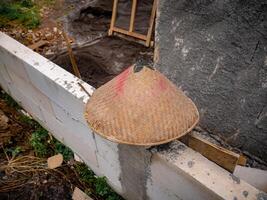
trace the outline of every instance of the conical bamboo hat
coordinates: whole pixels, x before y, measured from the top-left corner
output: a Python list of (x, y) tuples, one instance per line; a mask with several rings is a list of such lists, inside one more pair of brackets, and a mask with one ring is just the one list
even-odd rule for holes
[(199, 114), (197, 109), (193, 102), (171, 83), (167, 78), (157, 71), (146, 67), (137, 72), (133, 66), (132, 66), (113, 79), (96, 90), (86, 105), (86, 109), (85, 116), (90, 127), (98, 134), (109, 140), (121, 143), (137, 145), (153, 145), (165, 143), (182, 136), (191, 130), (197, 123), (199, 119)]

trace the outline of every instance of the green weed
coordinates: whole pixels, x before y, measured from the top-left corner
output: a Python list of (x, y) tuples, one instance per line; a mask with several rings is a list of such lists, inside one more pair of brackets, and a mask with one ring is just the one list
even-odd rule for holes
[(16, 21), (25, 26), (28, 28), (37, 28), (40, 23), (40, 19), (39, 10), (31, 0), (15, 0), (11, 1), (5, 2), (0, 2), (0, 13), (1, 21), (5, 21), (8, 20), (12, 21)]
[[(39, 123), (25, 115), (20, 115), (19, 121), (30, 126), (34, 130), (30, 138), (29, 142), (33, 149), (36, 155), (40, 157), (45, 157), (53, 155), (60, 153), (63, 155), (65, 161), (73, 158), (73, 152), (67, 147), (56, 139), (49, 136), (48, 131), (43, 128)], [(98, 195), (101, 199), (110, 200), (123, 200), (119, 195), (115, 193), (107, 183), (106, 177), (97, 177), (92, 170), (91, 170), (84, 164), (74, 164), (75, 170), (78, 174), (81, 180), (89, 186), (85, 191), (89, 195)], [(6, 102), (13, 107), (20, 107), (8, 94), (0, 92), (0, 98), (5, 99)], [(22, 150), (20, 146), (13, 148), (5, 150), (13, 156), (11, 157), (16, 157)]]
[(35, 129), (31, 136), (30, 140), (30, 144), (33, 148), (37, 156), (42, 157), (43, 157), (60, 153), (62, 154), (65, 161), (67, 161), (73, 158), (73, 153), (70, 148), (69, 148), (54, 138), (49, 136), (48, 131), (44, 129), (41, 125), (34, 120), (25, 115), (21, 115), (19, 119), (22, 123), (26, 124), (32, 128)]
[(70, 148), (69, 148), (57, 140), (55, 139), (53, 139), (53, 144), (55, 148), (54, 147), (55, 153), (60, 153), (62, 154), (65, 161), (67, 161), (74, 157), (73, 153)]
[(7, 104), (9, 106), (14, 108), (19, 109), (21, 108), (17, 102), (10, 96), (6, 93), (1, 91), (0, 94), (0, 98), (4, 100)]
[(33, 148), (35, 152), (38, 157), (44, 157), (48, 155), (49, 153), (49, 147), (47, 141), (48, 135), (48, 131), (42, 128), (43, 127), (38, 127), (32, 134), (30, 140), (30, 144)]
[(19, 117), (19, 121), (22, 123), (27, 125), (32, 128), (37, 128), (41, 126), (36, 122), (36, 121), (29, 117), (25, 115), (20, 115)]
[(90, 189), (86, 189), (85, 192), (89, 195), (91, 195), (93, 192), (104, 199), (109, 200), (121, 200), (122, 198), (112, 190), (110, 186), (107, 184), (106, 177), (97, 177), (92, 170), (91, 170), (84, 164), (76, 164), (75, 167), (75, 169), (79, 175), (80, 179), (85, 183), (87, 183), (90, 187)]
[(18, 154), (22, 152), (22, 148), (19, 146), (15, 147), (14, 147), (7, 149), (6, 150), (7, 153), (11, 153), (13, 159), (14, 158), (18, 155)]
[(63, 144), (54, 138), (51, 139), (49, 135), (48, 136), (48, 131), (41, 127), (38, 123), (33, 120), (28, 120), (30, 119), (25, 118), (27, 123), (32, 124), (36, 127), (36, 129), (32, 134), (30, 139), (30, 143), (34, 150), (34, 151), (38, 157), (44, 157), (57, 154), (60, 153), (62, 154), (65, 161), (67, 161), (73, 158), (73, 153), (70, 148), (67, 147)]

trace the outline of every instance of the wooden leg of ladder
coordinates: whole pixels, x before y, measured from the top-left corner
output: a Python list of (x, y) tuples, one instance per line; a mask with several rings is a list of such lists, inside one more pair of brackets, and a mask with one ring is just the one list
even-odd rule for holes
[(133, 0), (132, 5), (131, 16), (130, 23), (129, 32), (133, 32), (134, 30), (134, 25), (136, 12), (137, 0)]
[(110, 28), (108, 34), (110, 37), (113, 33), (113, 29), (114, 27), (117, 14), (117, 12), (118, 0), (114, 0), (113, 5), (112, 16)]
[(157, 0), (154, 0), (151, 14), (149, 25), (148, 34), (147, 32), (146, 46), (149, 47), (150, 45), (152, 34), (154, 23), (156, 14), (157, 4)]

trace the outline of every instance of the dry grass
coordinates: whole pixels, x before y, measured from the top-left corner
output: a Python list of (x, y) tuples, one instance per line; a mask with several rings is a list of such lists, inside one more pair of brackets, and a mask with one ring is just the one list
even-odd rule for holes
[[(22, 156), (15, 158), (9, 158), (7, 154), (6, 155), (7, 160), (4, 162), (0, 164), (0, 171), (4, 171), (7, 177), (8, 176), (8, 180), (0, 181), (0, 192), (7, 192), (22, 187), (27, 184), (31, 184), (35, 183), (31, 180), (33, 176), (41, 176), (45, 174), (49, 174), (56, 177), (60, 176), (70, 183), (70, 181), (66, 176), (66, 175), (59, 170), (57, 169), (49, 169), (47, 166), (47, 159), (31, 156)], [(15, 178), (9, 178), (13, 176)]]

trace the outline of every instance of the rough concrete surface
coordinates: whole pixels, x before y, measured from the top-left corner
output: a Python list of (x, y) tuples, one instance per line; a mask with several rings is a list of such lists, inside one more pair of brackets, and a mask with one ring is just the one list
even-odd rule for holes
[(261, 158), (267, 162), (267, 39), (267, 2), (263, 0), (250, 0), (240, 1), (218, 0), (160, 0), (159, 4), (156, 33), (156, 46), (155, 55), (157, 63), (156, 67), (180, 87), (193, 99), (199, 109), (201, 117), (200, 125), (205, 129), (217, 134), (230, 144)]
[(146, 189), (147, 179), (148, 179), (150, 175), (150, 171), (149, 167), (152, 154), (148, 151), (146, 151), (144, 147), (138, 147), (130, 145), (119, 144), (118, 147), (119, 159), (121, 168), (121, 172), (120, 179), (122, 184), (123, 190), (125, 194), (124, 195), (125, 198), (131, 200), (142, 200), (147, 199), (147, 187)]

